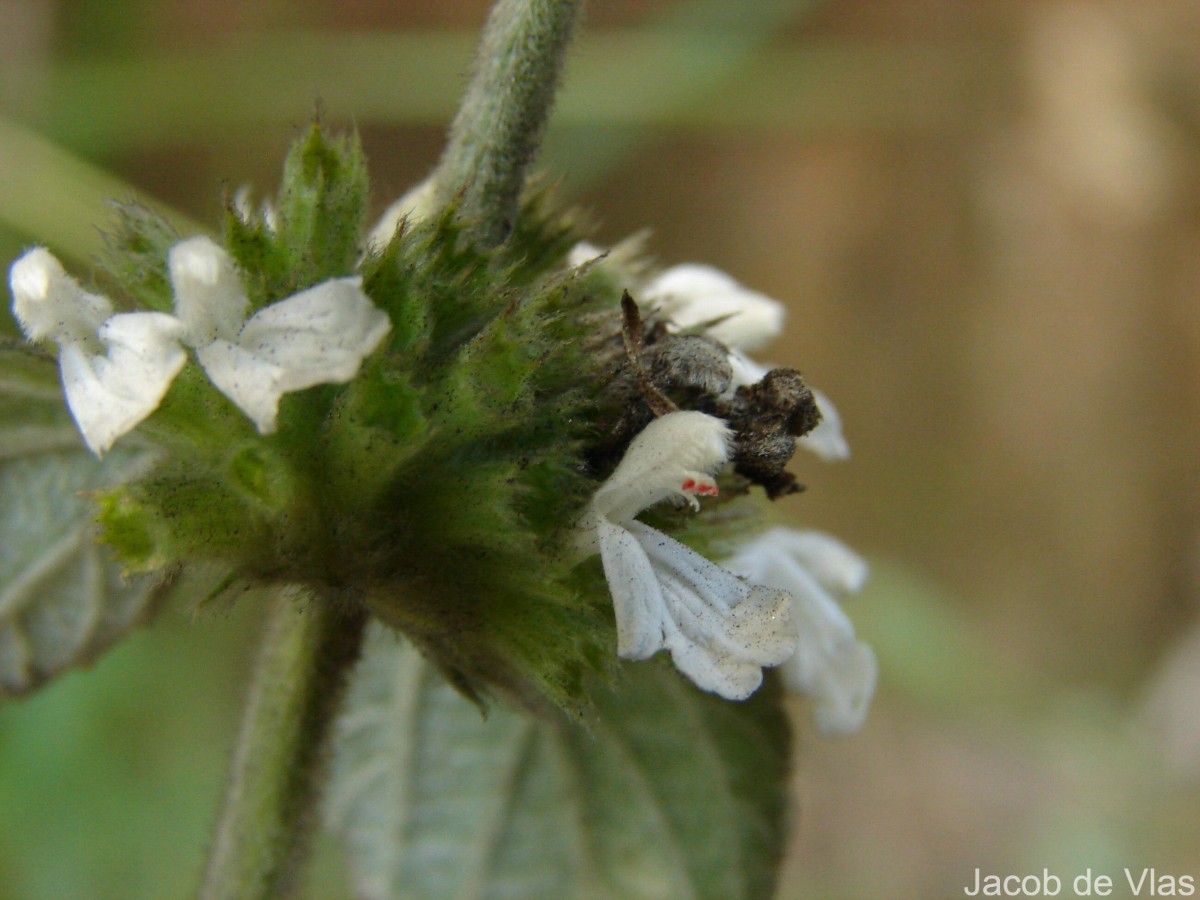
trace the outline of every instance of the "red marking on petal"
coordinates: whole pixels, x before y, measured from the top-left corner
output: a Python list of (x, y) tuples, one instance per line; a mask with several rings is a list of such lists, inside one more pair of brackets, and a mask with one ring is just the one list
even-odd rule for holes
[(719, 492), (719, 487), (715, 484), (702, 484), (697, 486), (696, 493), (708, 496), (716, 496)]
[(688, 479), (683, 482), (681, 486), (682, 490), (686, 491), (690, 491), (696, 488), (696, 483), (694, 479)]

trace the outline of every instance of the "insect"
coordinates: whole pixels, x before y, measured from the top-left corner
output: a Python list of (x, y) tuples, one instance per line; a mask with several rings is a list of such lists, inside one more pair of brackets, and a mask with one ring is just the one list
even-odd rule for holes
[(605, 389), (605, 403), (617, 411), (615, 421), (588, 458), (595, 471), (606, 475), (617, 463), (629, 443), (652, 419), (680, 409), (701, 411), (724, 419), (735, 434), (732, 458), (736, 472), (751, 483), (761, 485), (772, 500), (803, 489), (785, 467), (795, 451), (795, 438), (810, 432), (821, 419), (814, 396), (799, 372), (788, 368), (773, 368), (759, 382), (734, 388), (730, 352), (722, 343), (702, 335), (672, 333), (663, 320), (644, 321), (636, 302), (626, 290), (622, 298), (621, 352), (615, 358), (613, 375)]

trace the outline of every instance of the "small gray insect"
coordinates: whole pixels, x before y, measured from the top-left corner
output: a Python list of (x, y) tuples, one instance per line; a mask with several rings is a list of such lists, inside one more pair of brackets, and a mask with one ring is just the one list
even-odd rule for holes
[(814, 397), (799, 371), (786, 368), (771, 369), (759, 382), (731, 389), (733, 374), (728, 347), (704, 335), (672, 333), (660, 319), (645, 323), (636, 303), (627, 291), (623, 293), (621, 341), (623, 353), (616, 357), (613, 375), (605, 390), (605, 404), (618, 411), (614, 422), (588, 456), (590, 465), (599, 475), (606, 475), (618, 462), (629, 443), (652, 419), (680, 409), (700, 411), (726, 420), (735, 435), (732, 459), (735, 471), (750, 483), (761, 485), (772, 500), (803, 489), (785, 468), (795, 451), (795, 439), (811, 431), (821, 419)]

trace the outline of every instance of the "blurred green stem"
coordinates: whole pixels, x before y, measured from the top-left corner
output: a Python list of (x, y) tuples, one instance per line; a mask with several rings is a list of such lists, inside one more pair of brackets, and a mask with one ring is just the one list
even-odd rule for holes
[[(104, 247), (103, 234), (94, 224), (95, 213), (114, 197), (133, 199), (134, 192), (131, 186), (24, 127), (0, 117), (0, 222), (39, 243), (50, 244), (56, 252), (85, 263)], [(165, 218), (182, 234), (204, 234), (205, 229), (176, 211), (146, 198), (138, 198), (141, 202)]]
[(583, 0), (497, 0), (482, 36), (470, 84), (450, 129), (448, 143), (435, 174), (436, 199), (441, 206), (458, 198), (461, 217), (474, 223), (475, 240), (487, 247), (502, 243), (512, 228), (526, 174), (540, 144), (564, 64), (566, 50), (583, 10)]
[(233, 761), (231, 775), (200, 894), (201, 900), (243, 900), (287, 897), (295, 887), (307, 849), (324, 767), (331, 724), (337, 711), (349, 673), (360, 652), (367, 616), (363, 608), (348, 609), (314, 596), (298, 602), (294, 596), (279, 595), (271, 607)]

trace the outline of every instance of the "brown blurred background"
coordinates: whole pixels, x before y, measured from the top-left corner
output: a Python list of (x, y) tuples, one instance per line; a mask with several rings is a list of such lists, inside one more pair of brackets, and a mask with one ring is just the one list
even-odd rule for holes
[[(597, 222), (597, 244), (649, 227), (649, 249), (662, 264), (705, 260), (790, 306), (787, 336), (765, 356), (799, 368), (838, 403), (855, 457), (833, 468), (804, 457), (793, 466), (810, 490), (779, 508), (785, 518), (837, 534), (873, 561), (873, 583), (847, 609), (881, 656), (880, 694), (865, 730), (847, 741), (818, 739), (798, 703), (797, 826), (781, 897), (958, 897), (975, 872), (1109, 873), (1120, 886), (1124, 867), (1200, 877), (1200, 557), (1200, 5), (1181, 0), (829, 0), (823, 3), (595, 0), (542, 161)], [(273, 191), (281, 156), (319, 98), (330, 121), (358, 125), (369, 157), (378, 210), (432, 168), (486, 2), (397, 2), (0, 0), (0, 115), (200, 221), (214, 222), (223, 194), (246, 182)], [(194, 623), (173, 611), (88, 674), (71, 676), (25, 704), (0, 710), (0, 897), (163, 895), (186, 892), (197, 869), (232, 733), (255, 624), (252, 610)], [(67, 196), (88, 196), (59, 169), (20, 157), (0, 139), (0, 248), (9, 259), (28, 243), (61, 241), (39, 199), (50, 179), (68, 178)], [(313, 896), (343, 896), (334, 846), (324, 847)], [(94, 250), (87, 231), (59, 251), (84, 259)]]

